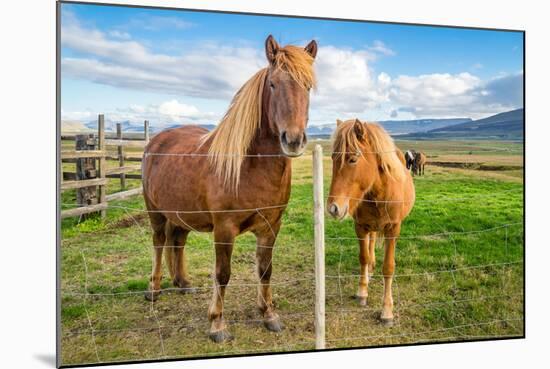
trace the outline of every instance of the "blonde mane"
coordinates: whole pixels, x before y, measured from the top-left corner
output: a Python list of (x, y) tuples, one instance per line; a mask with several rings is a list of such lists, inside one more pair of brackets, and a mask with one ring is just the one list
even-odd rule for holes
[(383, 172), (395, 180), (399, 181), (403, 179), (405, 173), (402, 161), (399, 156), (399, 151), (390, 135), (379, 125), (375, 123), (361, 123), (365, 129), (366, 135), (360, 141), (354, 131), (355, 120), (349, 120), (338, 125), (333, 135), (333, 151), (336, 155), (336, 161), (342, 166), (345, 162), (346, 154), (357, 153), (363, 155), (371, 153), (376, 155), (379, 164)]
[[(208, 151), (209, 155), (209, 160), (216, 174), (223, 179), (224, 186), (236, 192), (239, 182), (242, 164), (249, 150), (253, 140), (259, 128), (262, 115), (262, 101), (264, 85), (269, 70), (267, 66), (259, 71), (242, 86), (233, 98), (227, 111), (217, 127), (202, 138), (201, 145), (211, 138), (211, 143)], [(272, 68), (280, 69), (286, 72), (303, 88), (309, 89), (315, 86), (315, 79), (313, 65), (313, 57), (302, 48), (290, 45), (278, 50)]]

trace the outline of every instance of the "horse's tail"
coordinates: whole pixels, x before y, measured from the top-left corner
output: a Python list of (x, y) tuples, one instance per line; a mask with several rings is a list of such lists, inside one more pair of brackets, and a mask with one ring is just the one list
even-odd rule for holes
[(165, 227), (165, 245), (164, 250), (165, 262), (169, 272), (171, 280), (173, 280), (175, 276), (175, 254), (176, 250), (175, 245), (175, 240), (174, 236), (175, 232), (175, 228), (173, 224), (169, 221), (167, 221)]

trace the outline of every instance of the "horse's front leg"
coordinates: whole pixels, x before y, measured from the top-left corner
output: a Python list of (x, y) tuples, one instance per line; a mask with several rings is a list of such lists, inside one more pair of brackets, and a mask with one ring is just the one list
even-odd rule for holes
[(367, 305), (368, 291), (368, 283), (369, 281), (368, 270), (370, 259), (369, 244), (370, 238), (370, 234), (359, 224), (355, 223), (355, 229), (359, 242), (359, 256), (360, 270), (359, 283), (358, 290), (356, 294), (356, 297), (359, 302), (359, 304), (363, 306)]
[(211, 325), (209, 336), (214, 342), (219, 343), (230, 340), (234, 337), (228, 332), (223, 313), (225, 292), (227, 284), (229, 283), (231, 271), (231, 257), (234, 240), (237, 234), (233, 228), (229, 227), (214, 227), (214, 239), (216, 256), (216, 260), (214, 282), (214, 290), (212, 300), (208, 310), (208, 315)]
[(369, 233), (369, 260), (368, 269), (369, 277), (371, 277), (374, 273), (375, 265), (376, 267), (375, 249), (377, 234), (376, 232), (373, 232)]
[(257, 247), (256, 254), (257, 270), (259, 281), (257, 304), (263, 316), (264, 322), (264, 326), (269, 330), (275, 332), (280, 332), (283, 328), (279, 315), (274, 310), (272, 299), (272, 292), (270, 282), (272, 271), (272, 257), (276, 236), (275, 230), (264, 235), (257, 235)]
[(400, 224), (392, 224), (385, 229), (385, 244), (383, 268), (384, 287), (383, 306), (380, 319), (383, 324), (387, 326), (392, 326), (394, 320), (393, 309), (392, 286), (393, 277), (395, 269), (395, 249), (397, 238), (400, 232)]

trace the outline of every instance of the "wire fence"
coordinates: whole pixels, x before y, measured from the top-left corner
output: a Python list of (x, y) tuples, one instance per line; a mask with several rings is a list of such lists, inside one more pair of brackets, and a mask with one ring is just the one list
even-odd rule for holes
[[(213, 271), (206, 272), (203, 263), (193, 298), (181, 297), (178, 292), (187, 292), (187, 288), (163, 286), (161, 299), (145, 303), (142, 296), (150, 290), (140, 282), (130, 288), (123, 283), (129, 276), (119, 269), (128, 270), (130, 275), (144, 275), (148, 253), (159, 247), (170, 249), (185, 247), (189, 259), (211, 264), (214, 259), (213, 238), (208, 234), (197, 232), (199, 239), (191, 242), (201, 247), (175, 245), (155, 246), (146, 241), (135, 245), (131, 237), (126, 247), (116, 247), (109, 253), (103, 248), (63, 241), (61, 246), (68, 258), (81, 258), (81, 270), (63, 272), (67, 280), (60, 292), (63, 304), (82, 307), (82, 318), (70, 327), (62, 326), (62, 342), (81, 346), (88, 358), (75, 364), (244, 354), (248, 353), (313, 350), (316, 346), (317, 314), (314, 308), (319, 299), (313, 292), (318, 284), (314, 258), (315, 239), (312, 234), (304, 239), (283, 232), (286, 227), (301, 227), (302, 219), (288, 215), (282, 227), (282, 241), (270, 246), (244, 240), (236, 243), (233, 264), (239, 265), (228, 286), (228, 299), (225, 303), (226, 322), (239, 333), (235, 343), (219, 346), (207, 342), (205, 333), (209, 325), (206, 315), (207, 294), (212, 293)], [(513, 279), (523, 276), (523, 222), (512, 221), (483, 228), (400, 235), (396, 256), (398, 272), (394, 274), (396, 325), (390, 329), (379, 326), (374, 318), (382, 306), (370, 300), (381, 300), (382, 274), (376, 272), (370, 276), (368, 307), (359, 306), (351, 298), (360, 275), (352, 272), (358, 269), (357, 244), (361, 239), (338, 230), (323, 230), (326, 268), (323, 304), (326, 308), (326, 334), (326, 348), (514, 337), (523, 336), (523, 316), (506, 309), (489, 310), (513, 300), (514, 306), (521, 306), (524, 298), (522, 284)], [(286, 333), (278, 334), (267, 342), (262, 330), (263, 319), (242, 304), (245, 297), (252, 303), (258, 284), (257, 278), (245, 269), (253, 264), (253, 250), (264, 247), (276, 249), (275, 258), (292, 263), (280, 273), (274, 272), (271, 284), (274, 288), (276, 306), (287, 326)], [(140, 232), (139, 240), (150, 238), (151, 232), (136, 215), (154, 212), (185, 214), (247, 212), (260, 215), (268, 223), (261, 211), (286, 208), (291, 204), (273, 204), (255, 208), (233, 209), (182, 209), (152, 210), (118, 204), (109, 204), (109, 208), (122, 210)], [(522, 188), (464, 196), (442, 196), (419, 198), (416, 203), (434, 204), (456, 202), (475, 203), (481, 207), (485, 200), (522, 195)], [(417, 255), (425, 249), (430, 259), (441, 255), (441, 268), (418, 266), (421, 261)], [(134, 352), (117, 352), (116, 342), (140, 342)], [(471, 251), (477, 244), (490, 245), (491, 253), (484, 249), (481, 258)], [(380, 203), (405, 202), (398, 199), (384, 201), (350, 198), (357, 201)], [(378, 245), (391, 238), (380, 234), (376, 238)], [(274, 158), (281, 155), (252, 155), (256, 157)], [(169, 156), (205, 156), (193, 154), (170, 154)], [(146, 153), (146, 156), (167, 156), (159, 153)], [(364, 326), (363, 330), (355, 329), (358, 324)], [(75, 204), (60, 204), (69, 208)], [(183, 343), (190, 347), (177, 348)], [(481, 239), (489, 236), (488, 242)]]

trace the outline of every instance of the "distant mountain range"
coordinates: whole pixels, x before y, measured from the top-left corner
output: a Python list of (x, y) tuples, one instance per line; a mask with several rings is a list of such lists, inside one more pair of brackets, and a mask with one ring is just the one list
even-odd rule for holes
[[(128, 121), (113, 121), (106, 118), (104, 122), (105, 124), (105, 131), (116, 131), (116, 127), (117, 123), (121, 123), (121, 128), (123, 132), (134, 132), (139, 133), (144, 132), (144, 123), (135, 123)], [(93, 120), (84, 124), (87, 128), (97, 130), (97, 120)], [(154, 131), (153, 127), (150, 127), (150, 130)]]
[(380, 124), (392, 135), (405, 134), (417, 132), (426, 132), (435, 129), (462, 123), (472, 122), (472, 118), (453, 118), (449, 119), (429, 119), (407, 120), (392, 120), (377, 122)]
[[(73, 134), (86, 133), (93, 132), (96, 130), (93, 130), (83, 124), (82, 122), (78, 121), (67, 120), (63, 120), (62, 123), (62, 132), (65, 134)], [(97, 129), (97, 121), (96, 124), (94, 128)]]
[[(483, 119), (475, 120), (468, 118), (434, 119), (399, 120), (378, 121), (392, 136), (397, 136), (401, 139), (438, 139), (463, 138), (519, 139), (523, 137), (523, 108), (498, 114)], [(67, 133), (96, 131), (97, 127), (97, 120), (86, 123), (82, 123), (74, 121), (62, 121), (62, 132)], [(314, 137), (328, 137), (335, 131), (336, 123), (321, 125), (310, 125), (307, 129), (307, 135)], [(121, 121), (123, 132), (142, 133), (144, 128), (143, 124), (126, 121)], [(150, 126), (151, 133), (156, 133), (165, 129), (176, 128), (181, 125), (174, 124), (166, 126)], [(116, 122), (105, 119), (106, 131), (116, 131)], [(211, 130), (217, 126), (214, 124), (200, 124), (206, 129)]]
[(418, 132), (400, 136), (400, 138), (438, 139), (457, 138), (474, 138), (497, 139), (519, 139), (523, 138), (524, 128), (524, 109), (523, 108), (501, 113), (486, 118), (434, 129), (422, 133)]
[[(378, 123), (384, 127), (391, 135), (405, 134), (419, 132), (426, 132), (432, 129), (438, 128), (460, 123), (471, 122), (471, 118), (453, 118), (449, 119), (428, 119), (406, 120), (395, 120), (379, 121)], [(336, 123), (329, 124), (310, 126), (307, 129), (307, 134), (311, 136), (330, 136), (336, 128)]]

